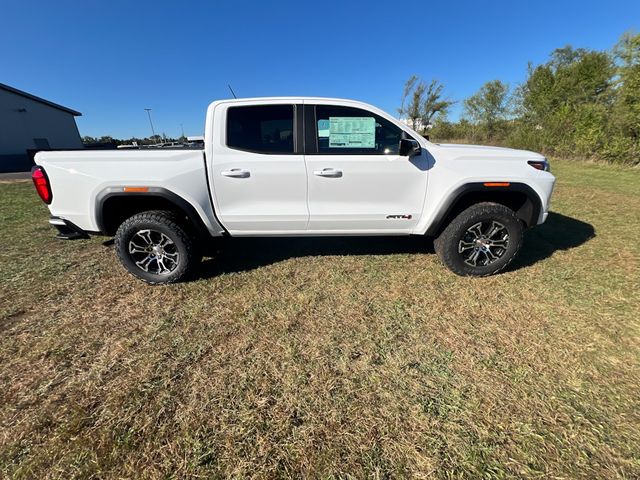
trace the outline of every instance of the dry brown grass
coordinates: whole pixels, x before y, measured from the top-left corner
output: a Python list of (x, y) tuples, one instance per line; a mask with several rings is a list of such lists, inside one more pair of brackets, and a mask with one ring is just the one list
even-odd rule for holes
[(46, 222), (47, 213), (27, 183), (0, 184), (0, 385), (0, 476), (19, 478), (341, 477), (346, 478), (428, 477), (625, 478), (640, 477), (640, 419), (639, 288), (640, 172), (558, 161), (552, 165), (560, 178), (549, 223), (527, 234), (525, 252), (511, 272), (482, 280), (456, 277), (440, 266), (428, 242), (421, 239), (368, 239), (246, 240), (224, 247), (222, 259), (206, 261), (200, 280), (168, 287), (149, 287), (127, 276), (101, 238), (83, 242), (56, 242)]

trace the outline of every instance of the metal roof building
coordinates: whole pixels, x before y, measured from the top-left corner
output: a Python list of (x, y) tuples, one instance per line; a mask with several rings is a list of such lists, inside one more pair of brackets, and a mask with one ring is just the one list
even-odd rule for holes
[(28, 171), (33, 164), (31, 159), (34, 152), (38, 150), (65, 149), (77, 149), (84, 148), (75, 120), (81, 113), (6, 85), (0, 83), (0, 172)]

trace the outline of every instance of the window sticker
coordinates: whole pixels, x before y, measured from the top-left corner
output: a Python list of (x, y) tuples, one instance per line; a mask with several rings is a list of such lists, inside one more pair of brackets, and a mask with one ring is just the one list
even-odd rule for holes
[(375, 148), (375, 133), (376, 123), (374, 117), (329, 117), (329, 148)]
[(330, 136), (330, 121), (327, 119), (322, 119), (318, 120), (318, 137), (321, 138), (326, 138)]

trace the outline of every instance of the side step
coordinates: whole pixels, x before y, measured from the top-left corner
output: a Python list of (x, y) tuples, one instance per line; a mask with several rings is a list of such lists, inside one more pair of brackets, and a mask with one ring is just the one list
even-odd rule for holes
[(48, 220), (51, 225), (55, 226), (59, 233), (55, 238), (67, 240), (86, 239), (90, 238), (88, 234), (78, 226), (67, 220), (57, 217), (52, 217)]

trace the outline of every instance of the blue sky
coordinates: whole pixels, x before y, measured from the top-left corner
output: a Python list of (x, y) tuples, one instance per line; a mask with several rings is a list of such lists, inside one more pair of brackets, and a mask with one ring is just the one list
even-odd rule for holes
[[(177, 137), (182, 123), (186, 134), (202, 134), (206, 106), (212, 100), (229, 97), (228, 82), (239, 96), (311, 95), (353, 98), (372, 103), (393, 114), (399, 103), (403, 82), (412, 74), (442, 80), (451, 99), (465, 99), (488, 80), (499, 78), (513, 85), (524, 79), (528, 62), (543, 63), (553, 49), (569, 44), (596, 49), (610, 48), (625, 30), (640, 30), (640, 1), (447, 1), (268, 1), (137, 1), (112, 0), (56, 1), (4, 0), (0, 20), (0, 81), (84, 113), (77, 121), (82, 135), (125, 137), (150, 135), (150, 129), (144, 108), (151, 107), (156, 130)], [(450, 116), (457, 117), (461, 109), (458, 103)]]

